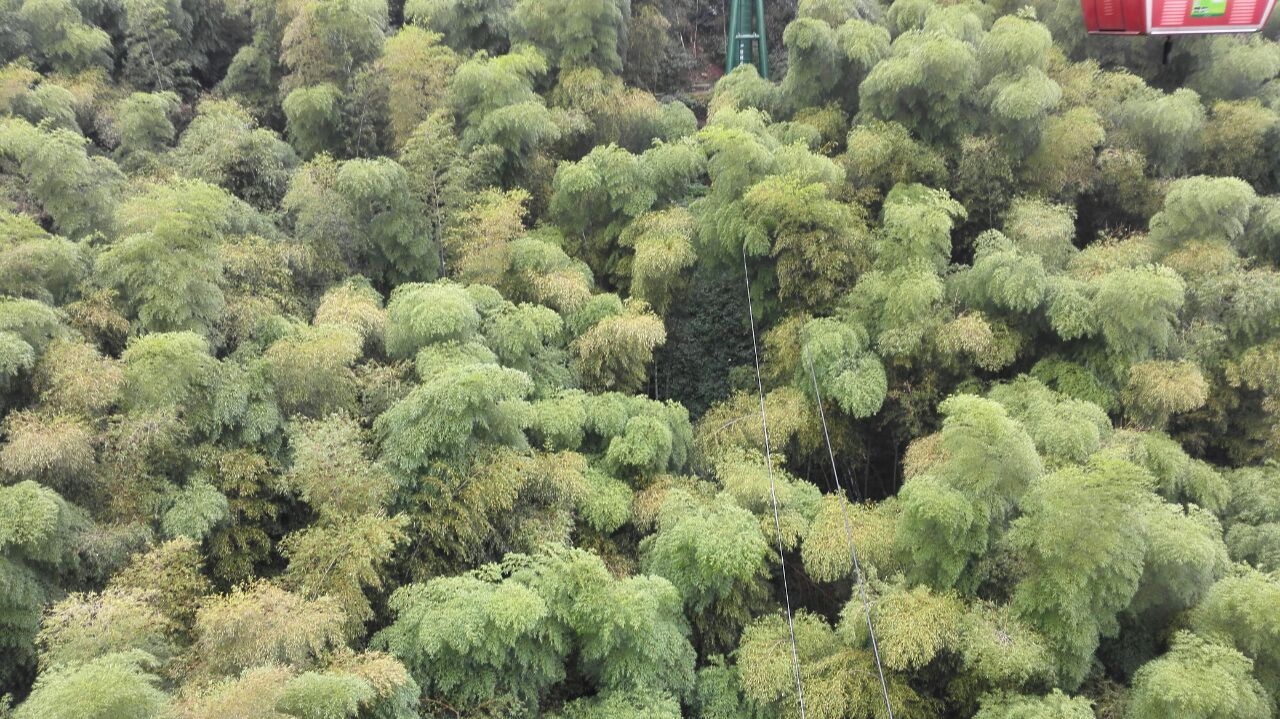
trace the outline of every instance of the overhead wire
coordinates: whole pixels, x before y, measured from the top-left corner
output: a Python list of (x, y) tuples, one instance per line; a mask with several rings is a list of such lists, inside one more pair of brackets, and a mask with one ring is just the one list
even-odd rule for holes
[(852, 533), (845, 497), (835, 459), (815, 370), (806, 347), (803, 354), (809, 370), (816, 402), (821, 420), (822, 429), (836, 488), (839, 494), (839, 502), (847, 544), (850, 554), (866, 622), (871, 645), (886, 708), (888, 719), (893, 719), (894, 715), (886, 679), (871, 616), (871, 607), (866, 590), (865, 580), (860, 566)]
[(771, 448), (755, 324), (745, 243), (743, 249), (743, 265), (749, 321), (750, 326), (764, 447), (765, 462), (769, 486), (785, 602), (786, 616), (789, 635), (792, 665), (798, 705), (801, 719), (807, 719), (807, 715), (797, 645), (793, 611), (789, 591), (778, 501), (772, 463)]

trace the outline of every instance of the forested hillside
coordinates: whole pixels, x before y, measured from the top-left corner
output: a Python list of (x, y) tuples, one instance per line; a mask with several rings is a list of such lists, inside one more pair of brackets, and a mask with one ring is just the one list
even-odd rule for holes
[(886, 719), (1111, 719), (1268, 719), (1280, 708), (1280, 48), (1264, 35), (1178, 39), (1166, 65), (1158, 38), (1086, 38), (1076, 0), (922, 0), (768, 3), (777, 38), (771, 79), (746, 64), (698, 92), (723, 55), (722, 7), (712, 0), (0, 0), (0, 696), (0, 716), (15, 719), (501, 719)]

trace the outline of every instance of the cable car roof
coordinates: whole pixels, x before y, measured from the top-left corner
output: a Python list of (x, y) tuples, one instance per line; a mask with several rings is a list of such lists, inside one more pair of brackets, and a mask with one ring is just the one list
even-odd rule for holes
[(1148, 35), (1243, 33), (1259, 31), (1268, 19), (1275, 5), (1275, 0), (1080, 0), (1087, 32), (1091, 34)]

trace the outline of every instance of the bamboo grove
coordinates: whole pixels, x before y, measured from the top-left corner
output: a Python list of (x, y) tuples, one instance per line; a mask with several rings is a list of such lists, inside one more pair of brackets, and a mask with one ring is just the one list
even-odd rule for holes
[[(774, 78), (742, 65), (700, 94), (690, 81), (720, 50), (718, 5), (676, 0), (21, 0), (0, 0), (0, 718), (23, 719), (500, 719), (754, 719), (799, 717), (780, 574), (786, 566), (807, 718), (887, 718), (842, 519), (859, 551), (894, 717), (989, 719), (1268, 719), (1280, 708), (1280, 47), (1280, 26), (1258, 36), (1180, 39), (1164, 65), (1158, 40), (1086, 38), (1072, 0), (805, 0), (775, 3)], [(761, 331), (763, 401), (757, 395), (747, 311)], [(760, 405), (767, 412), (775, 473), (767, 474)], [(830, 462), (818, 409), (830, 425)]]

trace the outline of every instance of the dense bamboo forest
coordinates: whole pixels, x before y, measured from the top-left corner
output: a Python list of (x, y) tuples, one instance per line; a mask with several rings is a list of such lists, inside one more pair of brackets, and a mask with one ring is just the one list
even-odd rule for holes
[(724, 75), (726, 8), (702, 0), (0, 0), (0, 719), (1266, 719), (1280, 715), (1280, 142), (1280, 19), (1255, 35), (1179, 37), (1167, 53), (1160, 38), (1086, 36), (1077, 0), (769, 0), (770, 78), (746, 62)]

